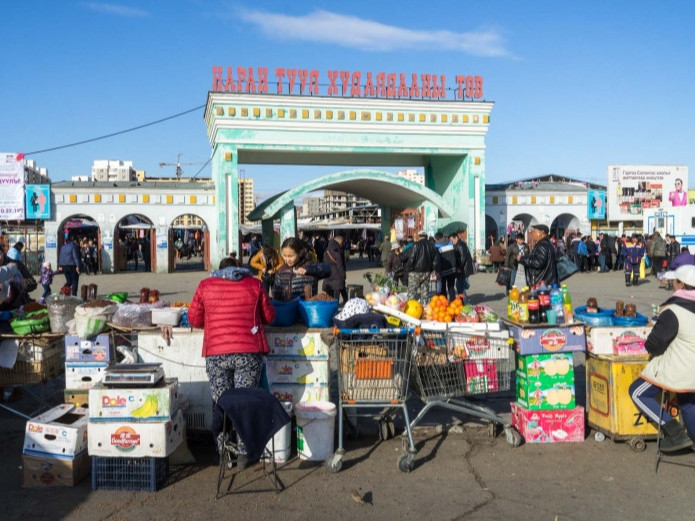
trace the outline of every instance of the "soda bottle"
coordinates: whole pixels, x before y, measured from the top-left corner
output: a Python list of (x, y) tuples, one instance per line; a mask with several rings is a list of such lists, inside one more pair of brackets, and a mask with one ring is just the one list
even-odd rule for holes
[(519, 321), (524, 324), (529, 322), (529, 310), (528, 306), (529, 294), (529, 287), (523, 287), (521, 293), (519, 297)]
[(551, 308), (550, 301), (550, 293), (549, 289), (543, 280), (542, 280), (539, 287), (537, 292), (539, 301), (540, 321), (543, 323), (547, 321), (546, 311)]
[(509, 297), (510, 301), (510, 308), (511, 314), (510, 319), (516, 322), (520, 321), (519, 299), (520, 293), (518, 288), (514, 285), (510, 291)]
[(532, 295), (528, 300), (528, 304), (529, 322), (531, 324), (539, 324), (541, 320), (540, 319), (539, 299)]
[(560, 324), (564, 323), (564, 306), (562, 298), (562, 292), (558, 287), (557, 283), (554, 283), (552, 288), (550, 294), (551, 309), (555, 310), (557, 318), (557, 323)]
[(564, 318), (566, 323), (573, 323), (573, 311), (571, 297), (568, 289), (566, 284), (562, 284), (561, 291), (564, 310)]

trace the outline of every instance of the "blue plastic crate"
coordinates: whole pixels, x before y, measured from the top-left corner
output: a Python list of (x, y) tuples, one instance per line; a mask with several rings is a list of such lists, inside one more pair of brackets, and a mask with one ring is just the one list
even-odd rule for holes
[(169, 475), (169, 459), (148, 457), (138, 458), (114, 457), (104, 457), (92, 456), (92, 490), (122, 490), (155, 492), (163, 485)]

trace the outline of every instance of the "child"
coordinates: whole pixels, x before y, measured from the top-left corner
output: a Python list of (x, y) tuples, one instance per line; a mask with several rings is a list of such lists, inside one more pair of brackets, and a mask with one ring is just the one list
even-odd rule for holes
[(39, 302), (42, 304), (45, 304), (45, 300), (48, 295), (50, 295), (51, 291), (50, 285), (53, 280), (54, 272), (50, 262), (47, 261), (43, 263), (40, 272), (40, 276), (39, 283), (43, 286), (44, 290), (43, 294)]

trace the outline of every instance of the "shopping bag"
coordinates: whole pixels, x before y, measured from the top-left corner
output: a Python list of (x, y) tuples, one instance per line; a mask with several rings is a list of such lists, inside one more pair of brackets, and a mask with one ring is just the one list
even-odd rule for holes
[(646, 278), (646, 264), (645, 260), (646, 256), (644, 257), (643, 257), (640, 263), (639, 274), (639, 278), (642, 279)]
[(566, 255), (561, 255), (556, 259), (556, 263), (558, 275), (558, 280), (562, 281), (566, 279), (578, 271), (577, 265)]
[(497, 276), (496, 281), (498, 285), (506, 287), (510, 287), (511, 283), (511, 269), (504, 267), (500, 267)]
[(651, 260), (648, 255), (646, 255), (643, 257), (643, 261), (645, 268), (650, 268), (651, 266)]

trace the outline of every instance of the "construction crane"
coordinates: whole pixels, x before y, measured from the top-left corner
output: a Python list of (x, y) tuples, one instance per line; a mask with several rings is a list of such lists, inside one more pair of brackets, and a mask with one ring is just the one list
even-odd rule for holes
[(180, 160), (182, 153), (178, 153), (177, 158), (177, 162), (175, 163), (160, 162), (159, 165), (160, 168), (166, 166), (176, 166), (176, 175), (177, 179), (181, 179), (183, 172), (181, 167), (182, 165), (186, 166), (193, 165), (201, 165), (206, 163), (204, 162), (187, 162), (181, 163)]

